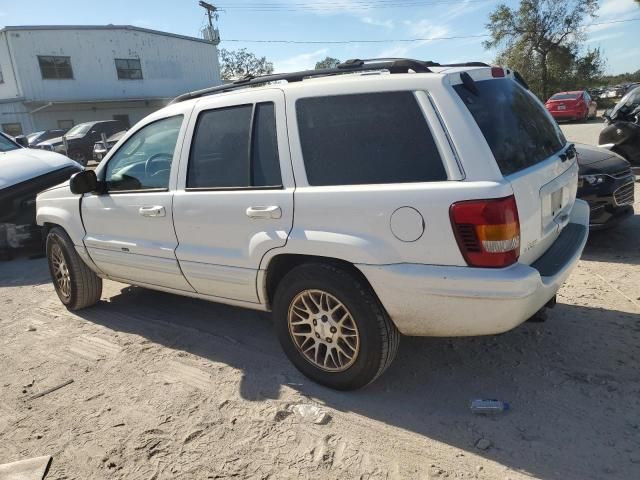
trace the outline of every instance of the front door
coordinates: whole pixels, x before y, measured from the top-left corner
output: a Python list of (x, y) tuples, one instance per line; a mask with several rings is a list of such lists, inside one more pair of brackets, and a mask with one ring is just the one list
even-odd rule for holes
[(293, 194), (294, 186), (287, 137), (283, 92), (275, 87), (257, 92), (244, 91), (239, 95), (212, 96), (201, 99), (195, 107), (188, 129), (180, 165), (178, 184), (174, 199), (174, 223), (179, 243), (176, 254), (185, 277), (197, 292), (216, 297), (258, 303), (256, 280), (261, 259), (267, 251), (285, 245), (293, 220)]
[(189, 291), (193, 291), (180, 271), (175, 255), (177, 240), (173, 226), (172, 199), (170, 184), (174, 156), (178, 155), (176, 147), (183, 121), (182, 114), (149, 123), (138, 130), (114, 153), (98, 174), (106, 184), (107, 193), (85, 195), (81, 203), (82, 217), (86, 232), (84, 242), (93, 261), (109, 277), (133, 283), (141, 283)]

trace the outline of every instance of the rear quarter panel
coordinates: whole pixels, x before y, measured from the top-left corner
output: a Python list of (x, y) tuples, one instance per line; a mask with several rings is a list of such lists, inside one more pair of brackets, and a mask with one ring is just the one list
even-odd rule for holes
[[(460, 121), (459, 115), (439, 120), (431, 108), (434, 100), (441, 99), (443, 111), (451, 105), (450, 94), (436, 94), (445, 87), (441, 76), (416, 74), (399, 78), (392, 82), (387, 78), (361, 79), (351, 84), (323, 84), (316, 92), (304, 91), (298, 95), (295, 89), (286, 89), (287, 118), (292, 162), (296, 183), (294, 225), (285, 247), (269, 252), (261, 262), (264, 269), (271, 257), (281, 253), (317, 255), (341, 259), (354, 263), (377, 265), (400, 263), (416, 263), (442, 265), (466, 265), (457, 245), (449, 217), (449, 207), (457, 201), (478, 198), (493, 198), (512, 195), (510, 184), (503, 180), (497, 168), (481, 158), (486, 154), (492, 159), (489, 147), (464, 139), (471, 131), (463, 127), (457, 129), (455, 142), (449, 142), (441, 123)], [(334, 95), (385, 91), (409, 90), (415, 91), (444, 162), (450, 181), (365, 185), (308, 186), (298, 130), (295, 104), (298, 98), (320, 95)], [(391, 230), (391, 220), (395, 211), (409, 206), (422, 216), (423, 233), (413, 241), (401, 241)], [(478, 158), (478, 162), (465, 166), (464, 171), (459, 166), (456, 153)], [(451, 143), (460, 151), (456, 152)]]

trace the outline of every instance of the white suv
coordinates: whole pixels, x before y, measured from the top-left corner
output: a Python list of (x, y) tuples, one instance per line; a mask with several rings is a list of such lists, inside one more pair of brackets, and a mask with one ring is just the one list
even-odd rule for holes
[(589, 211), (586, 203), (576, 199), (578, 169), (574, 152), (550, 115), (515, 72), (482, 64), (447, 66), (408, 60), (350, 61), (335, 69), (254, 78), (183, 95), (137, 124), (113, 148), (94, 172), (81, 172), (68, 183), (38, 195), (37, 222), (48, 228), (47, 254), (54, 285), (61, 300), (70, 310), (93, 306), (101, 298), (102, 278), (253, 309), (273, 311), (276, 330), (285, 352), (297, 368), (317, 382), (339, 389), (354, 389), (370, 383), (387, 368), (396, 353), (400, 333), (415, 336), (470, 336), (502, 333), (526, 321), (549, 302), (578, 261), (586, 241)]

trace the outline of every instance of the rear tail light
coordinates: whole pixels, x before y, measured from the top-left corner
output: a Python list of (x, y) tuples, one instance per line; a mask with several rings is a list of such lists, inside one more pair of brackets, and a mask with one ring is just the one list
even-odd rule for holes
[(450, 206), (450, 216), (453, 228), (459, 248), (468, 265), (475, 267), (505, 267), (516, 262), (519, 256), (520, 246), (520, 228), (517, 207), (514, 195), (498, 199), (476, 200), (457, 202)]
[(492, 67), (491, 70), (492, 77), (497, 78), (505, 77), (505, 72), (503, 68), (499, 67)]

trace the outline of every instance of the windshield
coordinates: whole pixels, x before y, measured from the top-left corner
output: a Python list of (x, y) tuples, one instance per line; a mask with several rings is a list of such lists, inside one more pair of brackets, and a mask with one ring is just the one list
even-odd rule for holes
[(93, 124), (91, 123), (82, 123), (84, 124), (79, 124), (71, 128), (66, 134), (67, 137), (77, 135), (84, 135), (90, 129)]
[(550, 99), (551, 100), (563, 100), (576, 99), (580, 97), (581, 93), (558, 93), (553, 95)]
[(35, 132), (28, 135), (27, 134), (27, 139), (30, 143), (31, 142), (45, 132), (41, 131), (39, 132)]
[(630, 91), (625, 95), (622, 98), (618, 103), (613, 109), (610, 115), (611, 119), (615, 117), (620, 109), (624, 107), (636, 107), (640, 105), (640, 85)]
[(539, 163), (561, 150), (567, 142), (557, 124), (549, 115), (546, 109), (534, 96), (509, 78), (502, 80), (487, 80), (475, 82), (479, 94), (475, 95), (460, 84), (453, 87), (464, 102), (478, 125), (488, 144), (503, 175), (506, 176)]
[(21, 148), (17, 144), (7, 138), (3, 135), (0, 134), (0, 152), (5, 152), (15, 150)]

